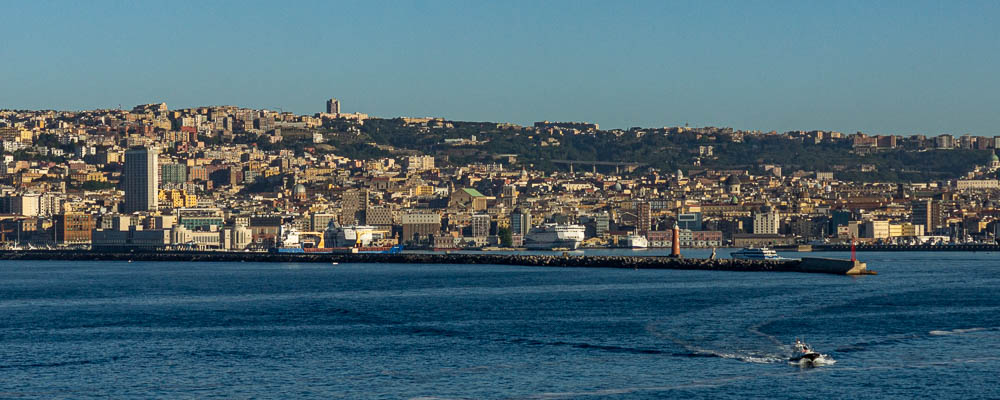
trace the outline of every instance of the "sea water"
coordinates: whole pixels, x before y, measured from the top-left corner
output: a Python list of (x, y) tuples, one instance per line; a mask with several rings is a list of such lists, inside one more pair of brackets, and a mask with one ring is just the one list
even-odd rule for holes
[[(1000, 262), (996, 253), (897, 253), (860, 253), (879, 275), (855, 277), (792, 273), (553, 268), (483, 265), (443, 265), (3, 261), (0, 265), (0, 398), (544, 398), (939, 398), (1000, 398)], [(836, 360), (836, 364), (805, 369), (787, 362), (796, 337)]]

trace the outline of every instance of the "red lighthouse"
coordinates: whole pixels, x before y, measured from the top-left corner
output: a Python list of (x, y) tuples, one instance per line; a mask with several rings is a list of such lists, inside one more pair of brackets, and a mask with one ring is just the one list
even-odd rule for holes
[(670, 257), (680, 258), (681, 256), (680, 252), (679, 233), (679, 227), (676, 221), (675, 222), (672, 229), (672, 248)]

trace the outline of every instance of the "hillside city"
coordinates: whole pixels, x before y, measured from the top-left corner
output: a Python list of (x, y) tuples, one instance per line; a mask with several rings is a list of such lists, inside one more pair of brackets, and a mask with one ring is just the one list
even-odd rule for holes
[(51, 111), (0, 110), (0, 136), (3, 146), (0, 194), (0, 240), (5, 248), (68, 247), (146, 250), (221, 250), (260, 251), (297, 246), (303, 249), (404, 246), (421, 249), (522, 248), (532, 230), (542, 226), (580, 226), (583, 247), (671, 247), (675, 238), (684, 248), (771, 246), (813, 242), (934, 243), (997, 242), (1000, 139), (967, 135), (906, 136), (820, 131), (766, 132), (707, 127), (638, 128), (603, 130), (593, 123), (541, 121), (531, 125), (452, 121), (440, 118), (378, 118), (360, 113), (342, 113), (339, 100), (329, 99), (325, 112), (303, 116), (281, 111), (215, 106), (172, 110), (162, 103), (137, 106), (130, 110)]

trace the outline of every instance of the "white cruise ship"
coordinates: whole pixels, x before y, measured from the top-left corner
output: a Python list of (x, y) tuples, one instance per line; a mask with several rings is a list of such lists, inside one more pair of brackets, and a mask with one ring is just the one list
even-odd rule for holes
[(643, 249), (648, 248), (648, 241), (646, 237), (639, 235), (633, 234), (625, 237), (624, 242), (624, 247), (635, 249)]
[(531, 249), (540, 249), (545, 250), (560, 249), (564, 249), (576, 250), (585, 237), (585, 227), (581, 225), (569, 225), (549, 223), (531, 229), (524, 239), (524, 247)]

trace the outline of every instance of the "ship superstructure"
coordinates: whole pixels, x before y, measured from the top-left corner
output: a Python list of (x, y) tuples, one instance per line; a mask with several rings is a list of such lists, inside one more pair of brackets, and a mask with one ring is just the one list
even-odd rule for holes
[(541, 249), (545, 250), (560, 249), (568, 249), (573, 250), (577, 249), (585, 237), (585, 227), (582, 225), (575, 225), (548, 223), (537, 227), (532, 228), (524, 238), (524, 247), (531, 249)]

